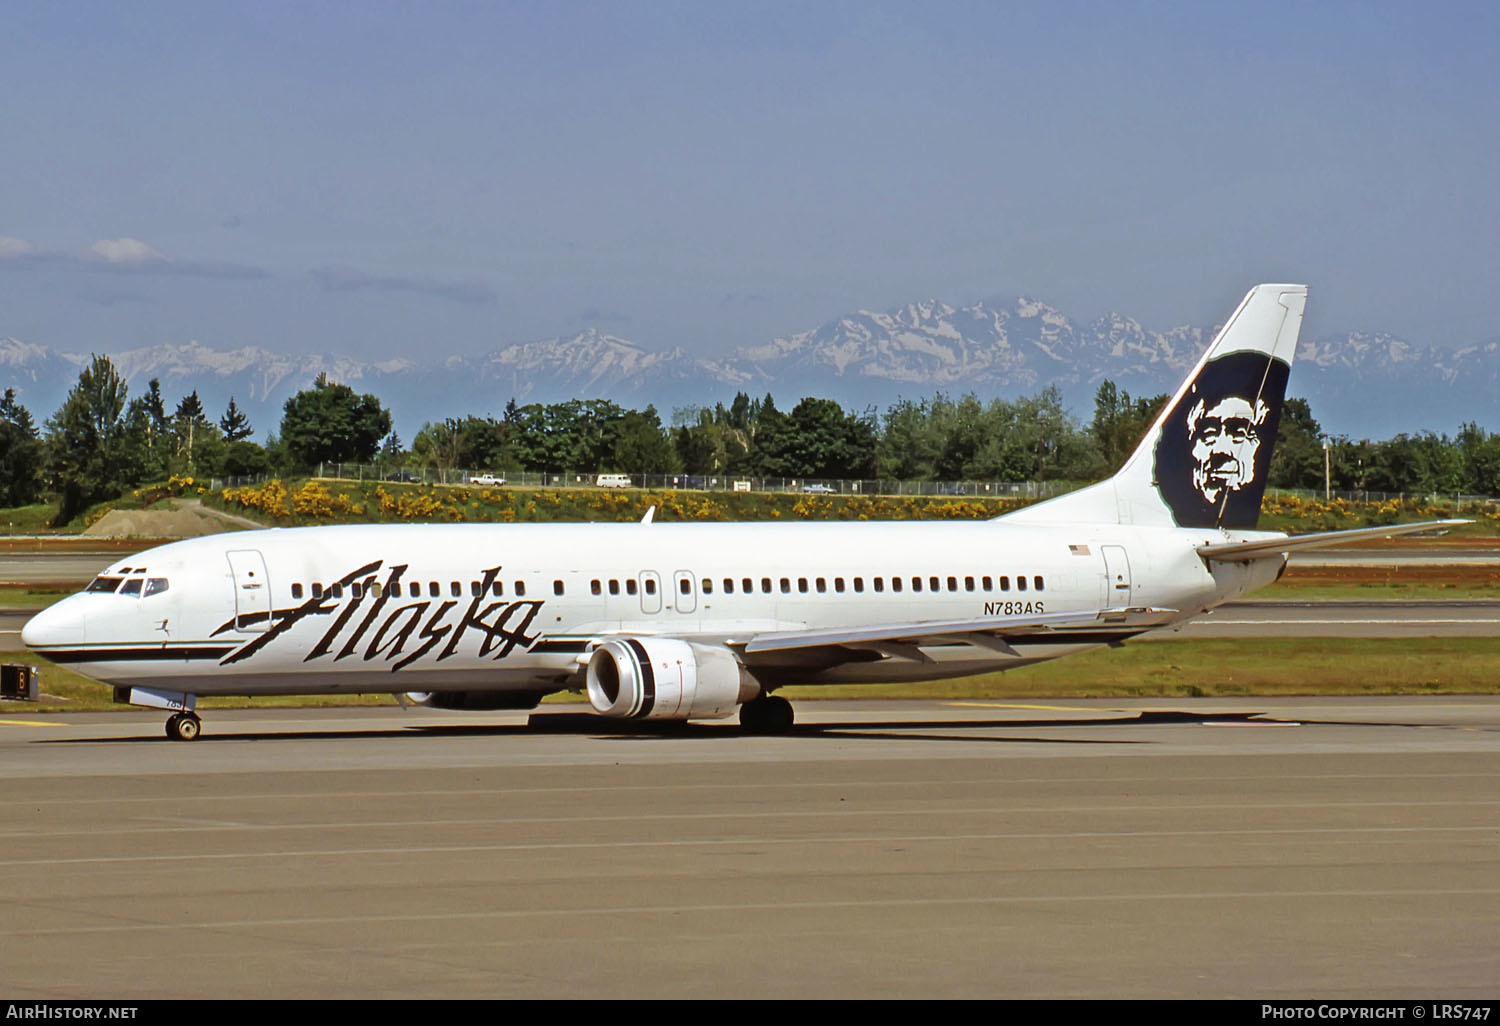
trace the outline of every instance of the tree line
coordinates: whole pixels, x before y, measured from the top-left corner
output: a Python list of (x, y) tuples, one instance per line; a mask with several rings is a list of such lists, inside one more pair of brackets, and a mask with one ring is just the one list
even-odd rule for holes
[[(285, 402), (280, 423), (263, 445), (250, 440), (254, 428), (232, 398), (219, 420), (211, 421), (195, 391), (181, 397), (169, 414), (158, 379), (134, 399), (108, 357), (94, 356), (58, 410), (40, 428), (10, 388), (0, 400), (0, 506), (15, 507), (49, 499), (58, 503), (57, 523), (69, 522), (90, 505), (175, 474), (218, 477), (303, 473), (320, 463), (353, 462), (396, 468), (610, 472), (699, 476), (909, 480), (1084, 481), (1105, 477), (1124, 461), (1169, 397), (1133, 397), (1107, 380), (1096, 391), (1092, 421), (1084, 425), (1064, 409), (1057, 387), (1014, 400), (942, 396), (894, 402), (885, 412), (848, 410), (829, 399), (806, 397), (784, 412), (769, 394), (758, 400), (740, 392), (731, 403), (678, 408), (666, 424), (653, 406), (631, 410), (611, 401), (575, 399), (557, 403), (507, 404), (501, 417), (462, 416), (424, 425), (407, 448), (392, 428), (392, 418), (379, 399), (323, 377)], [(1340, 490), (1500, 495), (1500, 436), (1466, 422), (1454, 437), (1424, 432), (1379, 441), (1326, 438), (1305, 399), (1289, 398), (1285, 403), (1269, 480), (1274, 488), (1323, 488), (1326, 440), (1330, 486)]]

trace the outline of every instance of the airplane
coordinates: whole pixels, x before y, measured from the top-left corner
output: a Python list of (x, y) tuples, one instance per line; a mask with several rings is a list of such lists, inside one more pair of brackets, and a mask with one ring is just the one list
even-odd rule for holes
[(1280, 577), (1291, 551), (1440, 528), (1468, 521), (1451, 520), (1293, 536), (1255, 529), (1308, 290), (1302, 285), (1264, 284), (1250, 290), (1120, 470), (1107, 480), (993, 519), (971, 522), (654, 523), (572, 524), (343, 525), (236, 532), (175, 542), (119, 560), (85, 588), (31, 618), (21, 634), (27, 648), (113, 686), (117, 701), (167, 710), (166, 735), (184, 742), (200, 736), (199, 696), (382, 693), (444, 709), (526, 709), (559, 690), (585, 691), (592, 709), (604, 717), (680, 721), (738, 715), (747, 733), (783, 733), (794, 724), (792, 705), (774, 692), (783, 685), (924, 681), (1015, 668), (1173, 627)]

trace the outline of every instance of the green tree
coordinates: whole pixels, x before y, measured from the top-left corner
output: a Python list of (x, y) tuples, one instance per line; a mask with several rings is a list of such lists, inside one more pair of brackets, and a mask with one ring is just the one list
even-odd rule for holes
[(644, 411), (631, 410), (624, 413), (618, 429), (613, 459), (614, 465), (625, 472), (643, 474), (668, 474), (681, 472), (683, 465), (653, 405), (648, 405)]
[(61, 500), (55, 523), (67, 523), (84, 510), (90, 503), (118, 495), (140, 481), (141, 451), (127, 432), (124, 417), (128, 393), (126, 385), (107, 357), (95, 355), (58, 411), (47, 423), (48, 469)]
[(220, 420), (219, 425), (226, 441), (232, 443), (248, 438), (253, 432), (252, 428), (247, 416), (238, 408), (234, 396), (230, 397), (229, 403), (224, 415)]
[(45, 464), (45, 448), (29, 411), (16, 401), (14, 388), (7, 388), (0, 400), (0, 506), (13, 507), (37, 502), (40, 496)]
[(301, 391), (286, 401), (280, 431), (280, 440), (291, 460), (304, 466), (325, 462), (367, 461), (372, 458), (382, 440), (391, 430), (391, 417), (374, 394), (357, 395), (348, 385), (331, 382), (325, 374), (320, 374), (312, 389)]
[(1321, 428), (1313, 416), (1308, 401), (1301, 398), (1288, 398), (1283, 405), (1268, 475), (1268, 483), (1275, 487), (1321, 489), (1324, 484), (1324, 456)]

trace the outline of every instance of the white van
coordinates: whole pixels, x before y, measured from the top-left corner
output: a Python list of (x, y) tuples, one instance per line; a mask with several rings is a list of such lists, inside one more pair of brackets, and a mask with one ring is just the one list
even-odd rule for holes
[(630, 487), (632, 482), (630, 476), (625, 474), (599, 474), (595, 483), (598, 487), (611, 488), (621, 488)]

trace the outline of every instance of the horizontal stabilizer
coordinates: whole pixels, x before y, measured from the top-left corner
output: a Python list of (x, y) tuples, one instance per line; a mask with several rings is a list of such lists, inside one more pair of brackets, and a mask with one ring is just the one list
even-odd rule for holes
[(1434, 521), (1317, 533), (1313, 534), (1238, 542), (1204, 544), (1196, 549), (1198, 554), (1208, 559), (1220, 561), (1236, 561), (1265, 558), (1295, 550), (1330, 548), (1361, 541), (1428, 532), (1442, 532), (1451, 527), (1473, 522), (1465, 519), (1446, 519)]

